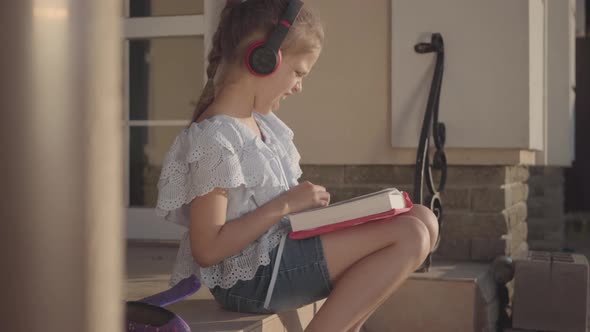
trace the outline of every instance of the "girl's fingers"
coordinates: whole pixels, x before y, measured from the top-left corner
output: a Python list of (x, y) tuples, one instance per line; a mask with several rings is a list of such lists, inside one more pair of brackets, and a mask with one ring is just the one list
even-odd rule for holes
[(317, 192), (326, 192), (326, 188), (320, 185), (314, 185), (314, 191)]
[(324, 201), (329, 202), (330, 198), (330, 194), (327, 192), (321, 192), (319, 193), (318, 194), (318, 198), (322, 201)]

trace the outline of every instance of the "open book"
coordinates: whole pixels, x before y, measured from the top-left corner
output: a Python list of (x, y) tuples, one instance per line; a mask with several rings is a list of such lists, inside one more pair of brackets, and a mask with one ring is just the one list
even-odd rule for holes
[(293, 232), (289, 233), (289, 237), (293, 239), (302, 239), (372, 221), (380, 220), (406, 212), (411, 209), (412, 204), (407, 193), (398, 190), (394, 188), (388, 188), (383, 190), (360, 196), (324, 207), (317, 208), (289, 215), (289, 218)]

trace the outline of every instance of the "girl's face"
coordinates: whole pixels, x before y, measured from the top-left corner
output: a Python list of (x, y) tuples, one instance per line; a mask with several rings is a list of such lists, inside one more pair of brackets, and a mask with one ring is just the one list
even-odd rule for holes
[(255, 110), (260, 113), (266, 113), (278, 110), (280, 106), (280, 102), (288, 96), (302, 91), (302, 79), (308, 75), (319, 56), (320, 50), (316, 51), (292, 55), (288, 54), (283, 56), (282, 63), (275, 73), (260, 80), (260, 87), (256, 96)]

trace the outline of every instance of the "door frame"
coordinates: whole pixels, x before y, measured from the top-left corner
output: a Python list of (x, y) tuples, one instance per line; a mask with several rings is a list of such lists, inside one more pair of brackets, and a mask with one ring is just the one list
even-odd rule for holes
[(123, 90), (124, 112), (122, 122), (124, 137), (123, 159), (124, 163), (124, 185), (126, 232), (126, 239), (153, 240), (179, 240), (186, 229), (181, 226), (167, 222), (155, 214), (154, 208), (129, 207), (130, 155), (130, 132), (132, 127), (137, 126), (147, 127), (152, 126), (185, 126), (188, 121), (180, 120), (130, 120), (130, 99), (129, 54), (130, 40), (150, 38), (200, 36), (204, 37), (205, 43), (205, 56), (208, 51), (213, 28), (217, 25), (217, 18), (225, 2), (217, 0), (204, 0), (204, 13), (200, 15), (188, 15), (149, 17), (130, 17), (130, 0), (125, 0), (124, 15), (122, 25), (123, 56)]

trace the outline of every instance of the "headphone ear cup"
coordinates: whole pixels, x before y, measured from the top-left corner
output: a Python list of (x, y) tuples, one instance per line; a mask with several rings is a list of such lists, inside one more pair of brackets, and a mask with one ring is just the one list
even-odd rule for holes
[(267, 47), (264, 41), (257, 41), (250, 45), (247, 51), (245, 59), (245, 63), (249, 71), (256, 76), (268, 76), (276, 71), (282, 62), (282, 54), (279, 48), (278, 53), (269, 47)]

